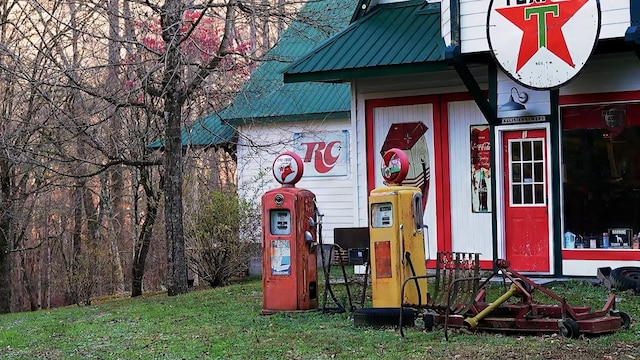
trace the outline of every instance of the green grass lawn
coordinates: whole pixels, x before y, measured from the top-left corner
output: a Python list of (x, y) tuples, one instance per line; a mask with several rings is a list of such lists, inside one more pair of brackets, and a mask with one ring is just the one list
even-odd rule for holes
[[(319, 312), (283, 313), (266, 316), (260, 315), (262, 296), (260, 279), (252, 278), (226, 287), (194, 291), (186, 295), (171, 297), (161, 294), (133, 299), (117, 299), (82, 307), (71, 307), (37, 312), (0, 315), (0, 359), (616, 359), (640, 359), (640, 326), (633, 323), (630, 329), (603, 336), (566, 339), (556, 334), (542, 335), (505, 335), (497, 333), (470, 333), (460, 330), (451, 331), (449, 343), (445, 341), (442, 331), (425, 332), (419, 327), (405, 329), (405, 339), (394, 328), (382, 329), (354, 327), (351, 313), (323, 314)], [(607, 298), (608, 289), (585, 282), (572, 281), (555, 285), (552, 290), (566, 297), (573, 306), (585, 304), (600, 308)], [(619, 308), (640, 319), (640, 297), (625, 292), (619, 294)], [(340, 298), (345, 299), (340, 289), (336, 289)], [(491, 295), (500, 293), (496, 288)]]

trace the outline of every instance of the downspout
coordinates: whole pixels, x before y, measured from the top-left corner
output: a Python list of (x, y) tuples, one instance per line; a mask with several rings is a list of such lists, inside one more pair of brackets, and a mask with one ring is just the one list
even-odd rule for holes
[(638, 58), (640, 59), (640, 0), (630, 0), (630, 18), (631, 26), (626, 30), (625, 37), (625, 41), (632, 46)]

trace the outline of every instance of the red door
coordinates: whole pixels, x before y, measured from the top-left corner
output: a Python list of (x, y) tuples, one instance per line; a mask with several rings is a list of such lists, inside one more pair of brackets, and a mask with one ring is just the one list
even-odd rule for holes
[(510, 261), (512, 268), (517, 271), (550, 273), (550, 254), (548, 214), (548, 199), (546, 137), (546, 129), (530, 130), (509, 131), (503, 133), (504, 184), (505, 232), (505, 247), (506, 259)]

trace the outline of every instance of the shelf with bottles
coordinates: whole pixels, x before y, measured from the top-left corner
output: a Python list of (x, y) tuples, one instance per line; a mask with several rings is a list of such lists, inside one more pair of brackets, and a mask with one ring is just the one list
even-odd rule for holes
[(634, 235), (633, 230), (626, 228), (612, 228), (607, 231), (597, 234), (575, 234), (569, 231), (565, 232), (564, 239), (563, 248), (567, 250), (580, 249), (616, 250), (627, 250), (640, 249), (640, 234)]

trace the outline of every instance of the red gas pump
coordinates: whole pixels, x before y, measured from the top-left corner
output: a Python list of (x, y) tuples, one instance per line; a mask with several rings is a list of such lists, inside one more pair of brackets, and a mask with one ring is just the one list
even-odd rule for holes
[(317, 282), (317, 245), (315, 196), (311, 191), (294, 187), (303, 175), (303, 161), (296, 153), (285, 152), (277, 156), (273, 164), (273, 176), (283, 187), (267, 191), (262, 197), (262, 221), (263, 227), (262, 266), (263, 301), (262, 315), (282, 311), (292, 311), (316, 309), (318, 305)]

